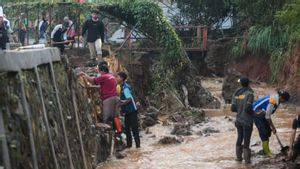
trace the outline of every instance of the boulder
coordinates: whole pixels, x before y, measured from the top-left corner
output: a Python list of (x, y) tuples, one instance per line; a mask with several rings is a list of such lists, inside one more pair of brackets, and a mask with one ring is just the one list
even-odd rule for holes
[(142, 124), (141, 124), (143, 128), (145, 128), (153, 126), (156, 124), (156, 120), (149, 116), (144, 116), (142, 119)]

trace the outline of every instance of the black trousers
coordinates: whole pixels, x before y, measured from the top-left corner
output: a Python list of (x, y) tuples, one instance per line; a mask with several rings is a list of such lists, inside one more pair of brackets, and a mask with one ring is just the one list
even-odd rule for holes
[(294, 144), (293, 151), (292, 161), (295, 161), (298, 156), (299, 156), (300, 152), (300, 136), (298, 136), (298, 137)]
[(23, 47), (25, 44), (26, 31), (21, 29), (20, 29), (18, 33), (19, 42), (22, 44)]
[(137, 147), (140, 147), (140, 140), (138, 126), (138, 115), (137, 117), (138, 112), (136, 110), (135, 112), (127, 113), (125, 113), (125, 127), (127, 142), (127, 147), (131, 147), (132, 145), (132, 134), (133, 136)]
[(269, 141), (269, 139), (271, 136), (272, 131), (270, 126), (267, 120), (265, 119), (258, 119), (254, 118), (254, 121), (259, 133), (259, 135), (262, 141)]
[(242, 146), (242, 143), (244, 143), (242, 148), (249, 149), (250, 143), (253, 127), (247, 126), (240, 124), (237, 122), (236, 121), (235, 125), (237, 129), (237, 133), (238, 135), (237, 139), (236, 146)]

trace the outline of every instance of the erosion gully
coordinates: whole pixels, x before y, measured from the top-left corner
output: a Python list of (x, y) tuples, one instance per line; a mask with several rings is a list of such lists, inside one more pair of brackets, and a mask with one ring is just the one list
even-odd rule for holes
[[(221, 169), (225, 168), (229, 169), (244, 168), (253, 168), (253, 166), (246, 166), (242, 163), (237, 163), (235, 160), (235, 151), (236, 131), (234, 125), (234, 114), (230, 110), (229, 106), (223, 103), (221, 109), (205, 110), (207, 121), (193, 127), (193, 135), (184, 137), (184, 142), (180, 144), (170, 145), (159, 145), (158, 140), (164, 136), (169, 135), (172, 129), (172, 126), (163, 126), (160, 124), (155, 125), (149, 129), (151, 134), (146, 134), (143, 130), (141, 133), (142, 148), (138, 149), (133, 148), (125, 150), (127, 157), (120, 160), (113, 157), (107, 162), (97, 167), (100, 169), (117, 169), (121, 168), (132, 169), (189, 169), (193, 168), (204, 169)], [(294, 106), (288, 105), (281, 105), (280, 108), (273, 117), (274, 124), (277, 128), (278, 134), (284, 145), (288, 145), (289, 141), (289, 137), (291, 130), (291, 123), (296, 114)], [(213, 95), (217, 97), (221, 100), (222, 78), (208, 78), (202, 80), (202, 85), (206, 88), (211, 91)], [(265, 84), (252, 84), (256, 97), (272, 93), (274, 89)], [(260, 141), (256, 127), (254, 125), (253, 130), (253, 135), (251, 141), (251, 148), (254, 154), (257, 154), (261, 149)], [(270, 148), (275, 154), (280, 152), (280, 147), (274, 135), (270, 140)], [(220, 131), (219, 133), (213, 133), (205, 136), (197, 134), (198, 132), (207, 127), (212, 127)], [(266, 158), (260, 155), (256, 155), (252, 159), (254, 165)], [(259, 166), (254, 167), (259, 169)], [(277, 168), (273, 166), (272, 168)]]

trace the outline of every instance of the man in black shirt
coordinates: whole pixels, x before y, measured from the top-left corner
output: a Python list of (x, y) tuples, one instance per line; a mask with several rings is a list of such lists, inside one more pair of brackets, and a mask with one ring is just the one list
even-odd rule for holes
[(65, 33), (67, 30), (69, 26), (68, 24), (69, 24), (68, 22), (64, 22), (61, 24), (56, 25), (51, 33), (51, 42), (52, 46), (59, 48), (62, 55), (64, 52), (65, 47), (64, 45), (70, 41), (67, 41), (64, 37)]
[[(102, 56), (102, 42), (104, 42), (104, 26), (103, 22), (99, 20), (98, 15), (99, 14), (97, 10), (93, 10), (91, 13), (92, 18), (86, 21), (83, 25), (82, 31), (82, 35), (80, 38), (81, 41), (83, 41), (83, 37), (87, 31), (87, 40), (89, 48), (90, 54), (90, 58), (92, 59), (96, 58), (99, 62), (103, 61)], [(97, 57), (98, 55), (98, 59)]]
[(288, 154), (289, 159), (293, 161), (297, 158), (300, 153), (300, 135), (298, 135), (298, 137), (295, 142), (296, 131), (298, 127), (299, 129), (300, 127), (300, 115), (298, 115), (293, 121), (292, 127), (292, 131), (290, 139), (290, 146)]

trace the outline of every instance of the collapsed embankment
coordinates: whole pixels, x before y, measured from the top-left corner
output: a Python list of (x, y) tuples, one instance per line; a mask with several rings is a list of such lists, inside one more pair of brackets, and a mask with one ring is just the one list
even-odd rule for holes
[(206, 61), (208, 65), (208, 69), (215, 74), (221, 76), (231, 76), (233, 69), (245, 76), (247, 76), (251, 79), (256, 82), (265, 82), (272, 86), (276, 88), (284, 89), (292, 93), (292, 97), (291, 102), (296, 104), (300, 104), (300, 58), (300, 44), (296, 43), (290, 47), (290, 50), (286, 52), (282, 67), (276, 76), (275, 80), (274, 82), (270, 82), (272, 74), (271, 65), (271, 57), (267, 54), (252, 54), (248, 52), (243, 56), (236, 58), (232, 57), (230, 52), (232, 44), (232, 39), (223, 39), (210, 42), (209, 46), (209, 50), (207, 56)]
[(53, 48), (41, 49), (23, 51), (8, 51), (5, 53), (1, 53), (1, 62), (0, 67), (1, 71), (0, 106), (0, 130), (2, 146), (1, 151), (3, 156), (0, 160), (0, 165), (10, 169), (32, 168), (55, 169), (61, 168), (80, 169), (92, 169), (98, 163), (106, 160), (110, 154), (111, 144), (111, 133), (103, 128), (97, 128), (95, 125), (95, 119), (93, 116), (93, 106), (88, 102), (88, 98), (85, 91), (79, 86), (71, 69), (67, 70), (60, 60), (60, 56), (58, 50)]

